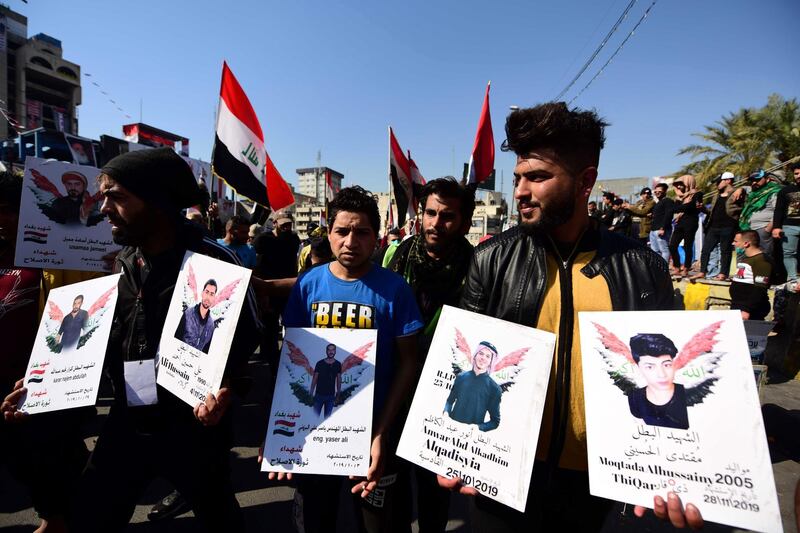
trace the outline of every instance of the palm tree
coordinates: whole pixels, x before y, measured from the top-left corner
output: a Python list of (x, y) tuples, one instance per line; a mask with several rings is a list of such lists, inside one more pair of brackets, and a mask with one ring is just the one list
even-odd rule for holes
[(767, 168), (782, 160), (800, 154), (800, 106), (796, 99), (786, 100), (779, 95), (771, 95), (766, 106), (759, 108), (743, 108), (724, 117), (714, 125), (704, 127), (705, 132), (693, 134), (705, 143), (689, 145), (680, 150), (677, 155), (690, 155), (693, 160), (679, 171), (678, 175), (688, 173), (695, 175), (701, 188), (708, 188), (712, 180), (723, 172), (729, 171), (739, 176), (745, 176), (760, 168)]

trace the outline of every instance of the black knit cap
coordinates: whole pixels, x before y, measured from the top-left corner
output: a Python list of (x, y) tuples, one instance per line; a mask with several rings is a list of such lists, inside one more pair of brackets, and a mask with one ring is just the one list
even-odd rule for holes
[(147, 202), (151, 202), (163, 208), (177, 210), (201, 203), (202, 195), (189, 165), (173, 150), (169, 148), (139, 150), (126, 153), (113, 158), (101, 169), (101, 173), (107, 175), (138, 197)]
[(633, 358), (638, 363), (640, 356), (656, 356), (669, 355), (673, 358), (677, 355), (677, 350), (674, 344), (669, 338), (662, 334), (638, 334), (630, 338), (630, 347)]

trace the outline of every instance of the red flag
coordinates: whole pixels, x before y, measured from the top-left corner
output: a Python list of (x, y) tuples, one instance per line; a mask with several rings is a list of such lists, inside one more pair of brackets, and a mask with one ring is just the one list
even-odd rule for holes
[(490, 81), (487, 85), (486, 92), (478, 125), (475, 142), (470, 160), (468, 184), (481, 183), (487, 179), (492, 173), (494, 166), (494, 162), (495, 148), (490, 113), (489, 101)]
[(339, 191), (337, 187), (335, 187), (333, 182), (331, 170), (325, 170), (325, 184), (326, 189), (325, 191), (326, 201), (331, 202)]
[(273, 211), (277, 211), (293, 204), (295, 200), (290, 187), (282, 177), (265, 150), (265, 158), (266, 162), (265, 169), (265, 179), (269, 198), (270, 206)]

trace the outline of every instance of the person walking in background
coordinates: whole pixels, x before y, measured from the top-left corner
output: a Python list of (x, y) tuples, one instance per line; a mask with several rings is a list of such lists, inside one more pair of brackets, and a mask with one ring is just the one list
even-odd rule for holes
[[(669, 245), (670, 253), (672, 260), (671, 274), (684, 276), (688, 275), (693, 261), (693, 246), (695, 237), (699, 224), (699, 214), (702, 203), (702, 193), (697, 190), (694, 176), (688, 174), (682, 176), (673, 182), (677, 200), (673, 210), (676, 222)], [(684, 260), (682, 266), (678, 249), (682, 241), (684, 249)]]

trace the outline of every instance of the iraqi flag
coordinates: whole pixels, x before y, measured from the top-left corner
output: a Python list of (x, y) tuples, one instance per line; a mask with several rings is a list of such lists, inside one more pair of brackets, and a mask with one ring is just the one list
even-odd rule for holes
[(327, 202), (331, 202), (339, 192), (339, 188), (335, 186), (332, 178), (332, 174), (329, 169), (325, 171), (325, 194)]
[(489, 101), (490, 81), (487, 85), (486, 92), (478, 125), (475, 141), (469, 165), (468, 184), (478, 184), (484, 182), (492, 173), (494, 166), (495, 147), (491, 122)]
[(239, 194), (263, 206), (279, 209), (294, 202), (290, 189), (271, 162), (265, 149), (263, 133), (252, 105), (227, 64), (223, 62), (223, 68), (214, 148), (212, 158), (212, 170)]
[(389, 127), (390, 148), (389, 151), (389, 170), (393, 193), (397, 207), (397, 226), (403, 226), (407, 216), (412, 219), (416, 214), (416, 207), (414, 204), (414, 198), (411, 175), (412, 176), (410, 164), (393, 133), (391, 127)]

